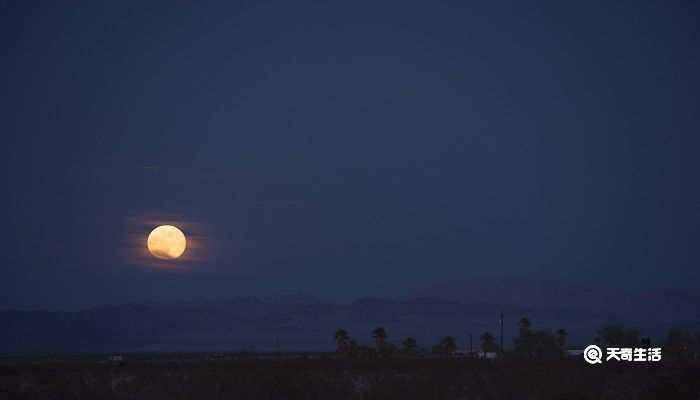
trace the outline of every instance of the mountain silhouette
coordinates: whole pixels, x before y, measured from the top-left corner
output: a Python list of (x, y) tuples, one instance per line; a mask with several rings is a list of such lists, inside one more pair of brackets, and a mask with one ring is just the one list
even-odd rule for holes
[(690, 322), (700, 320), (700, 293), (694, 293), (675, 291), (633, 291), (599, 289), (573, 283), (528, 277), (502, 278), (486, 278), (474, 277), (466, 279), (451, 281), (409, 291), (400, 299), (409, 299), (431, 297), (437, 297), (465, 304), (482, 303), (517, 305), (528, 308), (545, 309), (583, 310), (598, 313), (614, 315), (636, 321), (675, 323), (680, 322)]
[[(540, 309), (502, 304), (484, 303), (465, 304), (438, 297), (428, 297), (397, 300), (378, 298), (363, 298), (344, 306), (326, 303), (290, 304), (271, 303), (254, 297), (237, 297), (213, 300), (201, 298), (162, 303), (150, 300), (119, 305), (104, 305), (74, 312), (20, 311), (0, 311), (0, 353), (85, 352), (234, 351), (254, 348), (261, 351), (273, 351), (279, 338), (283, 351), (328, 351), (334, 348), (332, 333), (339, 328), (344, 328), (361, 344), (372, 344), (371, 331), (378, 326), (385, 327), (389, 335), (386, 341), (399, 344), (404, 337), (411, 336), (417, 338), (419, 347), (430, 348), (446, 335), (454, 336), (459, 347), (466, 350), (470, 345), (478, 347), (478, 335), (489, 330), (500, 340), (499, 314), (504, 313), (504, 344), (508, 348), (517, 334), (517, 321), (525, 315), (533, 321), (533, 329), (547, 329), (553, 331), (564, 327), (569, 333), (569, 345), (585, 346), (591, 343), (602, 325), (611, 323), (631, 325), (640, 329), (643, 335), (658, 341), (675, 324), (645, 320), (634, 320), (610, 313), (583, 309), (545, 308)], [(697, 326), (699, 319), (684, 326)]]

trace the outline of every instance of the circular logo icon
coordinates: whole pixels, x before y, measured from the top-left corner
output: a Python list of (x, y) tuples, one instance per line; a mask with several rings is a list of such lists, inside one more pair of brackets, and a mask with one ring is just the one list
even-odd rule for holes
[(590, 364), (602, 363), (602, 351), (599, 346), (594, 345), (590, 345), (585, 348), (583, 355), (586, 362)]

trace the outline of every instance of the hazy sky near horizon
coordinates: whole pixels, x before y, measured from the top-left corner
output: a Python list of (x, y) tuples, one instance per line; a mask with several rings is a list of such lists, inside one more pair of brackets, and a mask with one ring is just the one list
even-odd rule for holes
[[(437, 1), (365, 2), (5, 1), (0, 4), (0, 107), (2, 196), (0, 308), (74, 308), (109, 302), (303, 292), (342, 301), (368, 295), (395, 296), (414, 286), (469, 276), (536, 276), (625, 289), (696, 289), (700, 274), (700, 3), (689, 1)], [(159, 222), (179, 225), (191, 241), (183, 259), (163, 264), (145, 254), (145, 235)]]

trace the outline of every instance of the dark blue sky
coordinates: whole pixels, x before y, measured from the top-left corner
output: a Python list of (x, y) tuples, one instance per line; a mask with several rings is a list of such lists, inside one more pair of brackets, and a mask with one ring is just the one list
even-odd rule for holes
[[(2, 196), (0, 308), (70, 308), (121, 301), (304, 292), (344, 301), (367, 295), (394, 296), (411, 287), (468, 276), (531, 275), (627, 289), (696, 288), (700, 273), (700, 5), (694, 1), (568, 2), (481, 1), (423, 2), (57, 2), (5, 1), (0, 4), (0, 107)], [(165, 267), (142, 257), (142, 241), (157, 221), (177, 223), (194, 240), (187, 257)]]

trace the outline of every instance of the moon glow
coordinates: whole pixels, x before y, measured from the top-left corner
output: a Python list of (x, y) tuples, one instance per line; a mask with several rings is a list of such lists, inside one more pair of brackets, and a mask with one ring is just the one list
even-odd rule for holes
[(152, 255), (160, 259), (170, 260), (180, 257), (186, 249), (186, 239), (181, 230), (174, 226), (170, 225), (162, 225), (154, 229), (149, 235), (147, 241), (148, 248)]

